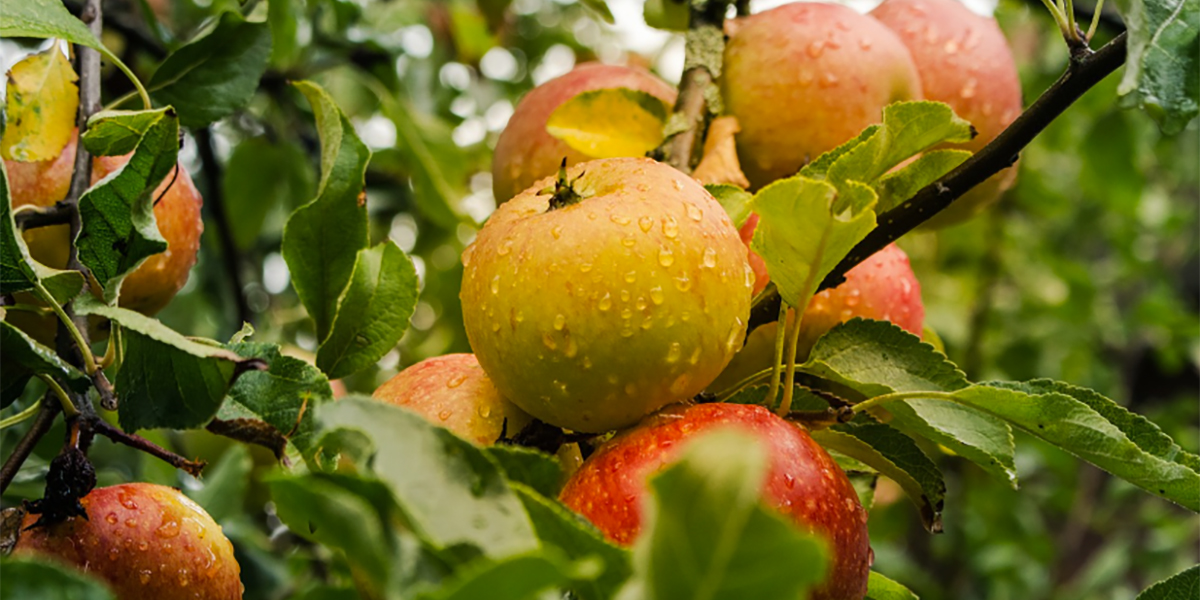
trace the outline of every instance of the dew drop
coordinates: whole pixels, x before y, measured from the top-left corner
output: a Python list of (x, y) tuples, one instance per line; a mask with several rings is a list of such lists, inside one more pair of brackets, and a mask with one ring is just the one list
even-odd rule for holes
[(626, 216), (618, 214), (610, 215), (610, 220), (615, 223), (622, 226), (627, 225), (631, 222), (630, 218)]
[(495, 275), (491, 281), (490, 286), (490, 290), (493, 295), (498, 294), (500, 285), (500, 275)]
[(621, 243), (626, 247), (633, 247), (636, 243), (636, 239), (631, 235), (629, 235), (622, 238)]
[(620, 314), (622, 318), (628, 320), (632, 318), (632, 310), (628, 308), (624, 308)]
[(686, 209), (687, 216), (695, 221), (701, 221), (703, 217), (703, 211), (699, 207), (689, 204)]
[(620, 332), (621, 337), (625, 337), (626, 338), (630, 337), (635, 333), (633, 329), (629, 327), (624, 327)]
[(678, 224), (675, 218), (668, 216), (663, 219), (662, 226), (663, 235), (670, 239), (674, 239), (678, 233)]
[(454, 388), (458, 387), (464, 383), (467, 377), (463, 374), (460, 374), (453, 377), (447, 381), (446, 386), (449, 388)]
[(148, 542), (144, 541), (139, 542), (138, 547), (137, 545), (138, 550), (144, 552), (149, 549), (148, 548), (149, 546)]
[(498, 332), (500, 328), (501, 327), (499, 322), (494, 320), (491, 324), (491, 330), (494, 332)]
[(654, 224), (654, 219), (648, 216), (644, 216), (638, 219), (639, 228), (645, 233), (650, 231)]
[(693, 351), (689, 359), (689, 364), (695, 365), (699, 362), (701, 354), (701, 349), (698, 345)]
[(627, 395), (631, 396), (635, 395), (637, 391), (637, 387), (634, 383), (630, 382), (624, 386), (624, 391)]
[(860, 48), (864, 50), (870, 50), (873, 44), (872, 40), (868, 38), (859, 38), (859, 44)]
[(553, 321), (553, 326), (556, 331), (560, 331), (564, 328), (566, 323), (566, 319), (564, 315), (560, 313), (556, 315)]
[(562, 226), (556, 226), (552, 228), (551, 233), (556, 240), (561, 238), (562, 230)]
[(576, 342), (574, 338), (569, 338), (567, 341), (567, 346), (564, 353), (567, 358), (573, 358), (577, 355), (578, 351), (578, 347)]
[(635, 302), (635, 306), (637, 310), (641, 311), (645, 310), (648, 304), (644, 296), (639, 296)]
[(814, 80), (814, 76), (812, 72), (808, 71), (802, 71), (799, 76), (799, 81), (802, 86), (807, 86), (811, 84)]
[(114, 513), (109, 513), (106, 517), (106, 521), (111, 525), (115, 525), (118, 521), (118, 516)]
[(664, 301), (664, 297), (663, 292), (661, 286), (657, 286), (653, 288), (649, 292), (651, 301), (656, 305), (661, 305)]
[(945, 53), (952, 55), (957, 53), (959, 49), (958, 41), (952, 38), (947, 41), (943, 48)]
[(108, 550), (108, 557), (110, 561), (116, 561), (119, 557), (120, 553), (119, 548), (113, 547)]
[(960, 98), (967, 99), (973, 98), (976, 94), (977, 79), (971, 77), (959, 92)]
[(519, 323), (523, 322), (525, 318), (524, 315), (523, 310), (520, 310), (515, 314), (514, 319), (517, 323)]
[(447, 421), (452, 414), (452, 410), (443, 410), (438, 413), (438, 416), (441, 421)]
[(837, 76), (832, 73), (825, 73), (821, 78), (818, 83), (819, 87), (824, 88), (828, 88), (833, 87), (837, 85), (839, 81)]
[(590, 263), (582, 263), (580, 266), (580, 271), (584, 273), (590, 272), (594, 266)]
[(631, 297), (630, 291), (624, 289), (620, 291), (620, 297), (622, 302), (629, 302)]
[(680, 192), (683, 188), (682, 183), (678, 180), (673, 178), (672, 183), (672, 184), (675, 190)]
[(688, 374), (684, 373), (677, 377), (672, 383), (670, 387), (670, 392), (676, 396), (680, 396), (684, 394), (687, 389), (690, 382), (690, 378)]
[(824, 46), (822, 41), (814, 41), (807, 46), (806, 53), (809, 57), (815, 59), (820, 57), (824, 51)]
[(688, 291), (691, 287), (692, 283), (688, 275), (684, 274), (677, 278), (676, 279), (676, 287), (679, 291), (684, 292)]
[(649, 330), (652, 326), (653, 320), (651, 316), (645, 316), (641, 324), (641, 328), (644, 330)]
[(677, 342), (672, 342), (669, 348), (666, 358), (667, 363), (675, 363), (680, 359), (682, 352), (681, 345)]
[(714, 268), (716, 264), (716, 252), (714, 248), (708, 246), (703, 253), (702, 262), (703, 266), (707, 268)]
[(610, 293), (606, 292), (604, 296), (600, 299), (597, 306), (600, 311), (606, 311), (610, 309), (612, 305), (612, 301)]
[(505, 256), (511, 252), (511, 248), (514, 243), (510, 240), (505, 240), (497, 250), (497, 254), (501, 256)]
[(784, 479), (785, 487), (788, 489), (793, 489), (795, 484), (795, 478), (789, 474), (785, 474)]
[(152, 572), (147, 569), (143, 569), (139, 571), (139, 580), (142, 585), (148, 584), (151, 578)]
[(481, 418), (486, 419), (490, 417), (491, 413), (491, 408), (485, 405), (479, 407), (477, 411)]
[(647, 192), (649, 191), (649, 187), (647, 184), (643, 183), (639, 183), (634, 187), (640, 192)]
[(185, 569), (180, 569), (178, 577), (178, 582), (180, 587), (187, 587), (190, 583), (190, 577), (188, 571)]
[(132, 528), (137, 527), (138, 523), (137, 519), (130, 518), (126, 519), (124, 523), (126, 527)]
[(543, 344), (550, 350), (556, 350), (557, 346), (556, 340), (548, 333), (544, 333), (542, 337)]
[(660, 249), (659, 256), (659, 263), (664, 267), (668, 267), (672, 265), (674, 261), (673, 252), (669, 249), (664, 247)]

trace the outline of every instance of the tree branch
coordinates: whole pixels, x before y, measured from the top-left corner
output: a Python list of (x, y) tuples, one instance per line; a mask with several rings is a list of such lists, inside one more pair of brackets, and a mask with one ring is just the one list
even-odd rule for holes
[(39, 441), (51, 428), (61, 407), (58, 399), (54, 397), (52, 391), (48, 391), (41, 403), (41, 408), (30, 428), (18, 443), (0, 470), (0, 495), (6, 491), (21, 467)]
[(245, 296), (240, 257), (229, 223), (223, 196), (221, 166), (215, 155), (211, 130), (208, 126), (194, 131), (198, 153), (202, 163), (206, 186), (205, 207), (211, 211), (212, 219), (215, 223), (226, 273), (232, 286), (236, 310), (237, 322), (235, 329), (243, 324), (253, 322), (253, 315)]
[(91, 421), (90, 426), (94, 432), (102, 435), (115, 442), (126, 445), (161, 459), (176, 468), (181, 469), (195, 477), (199, 476), (206, 465), (205, 461), (193, 461), (185, 458), (135, 434), (128, 434), (113, 426), (107, 422), (97, 418)]
[[(1087, 51), (1072, 58), (1064, 74), (1007, 128), (976, 154), (936, 182), (924, 188), (906, 202), (878, 216), (878, 225), (822, 280), (819, 290), (830, 289), (842, 283), (848, 271), (870, 256), (931, 218), (973, 187), (1016, 162), (1019, 154), (1035, 137), (1085, 93), (1123, 64), (1126, 57), (1126, 34), (1122, 33), (1095, 52)], [(777, 319), (780, 298), (773, 289), (762, 294), (751, 311), (749, 330)]]
[(686, 37), (685, 66), (675, 107), (666, 127), (667, 137), (650, 155), (686, 173), (690, 173), (693, 165), (698, 161), (709, 122), (721, 109), (716, 82), (721, 73), (725, 41), (723, 28), (725, 15), (731, 0), (696, 0), (689, 3), (690, 19)]

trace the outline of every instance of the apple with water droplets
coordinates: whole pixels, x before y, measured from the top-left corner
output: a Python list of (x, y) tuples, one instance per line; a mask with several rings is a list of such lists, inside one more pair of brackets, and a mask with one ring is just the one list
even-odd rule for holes
[(864, 596), (872, 557), (867, 530), (867, 516), (848, 478), (829, 455), (802, 428), (757, 405), (715, 404), (669, 406), (602, 445), (569, 480), (560, 494), (561, 501), (593, 523), (609, 540), (628, 547), (639, 537), (647, 494), (647, 478), (670, 464), (694, 436), (728, 426), (745, 431), (759, 439), (768, 448), (769, 464), (761, 499), (796, 523), (800, 527), (828, 541), (833, 569), (824, 584), (809, 597), (818, 600), (859, 600)]
[[(176, 489), (147, 483), (131, 483), (96, 489), (80, 500), (89, 517), (72, 517), (58, 524), (24, 530), (14, 550), (15, 555), (38, 556), (76, 567), (105, 581), (118, 599), (125, 600), (239, 600), (243, 593), (239, 565), (234, 557), (233, 547), (218, 524), (197, 504)], [(21, 527), (28, 528), (38, 519), (38, 515), (28, 514)]]
[(920, 79), (909, 52), (893, 32), (874, 19), (841, 5), (805, 2), (789, 4), (732, 21), (727, 26), (731, 35), (725, 51), (721, 87), (727, 111), (736, 117), (741, 128), (736, 140), (741, 166), (754, 188), (793, 174), (810, 161), (858, 135), (866, 127), (882, 120), (882, 108), (892, 102), (922, 98)]
[(373, 397), (395, 405), (402, 406), (420, 414), (428, 420), (480, 445), (491, 445), (504, 436), (511, 437), (532, 421), (529, 415), (500, 395), (474, 355), (463, 353), (430, 358), (408, 367), (386, 382), (374, 392)]
[[(1022, 110), (1021, 86), (1014, 58), (1003, 33), (993, 18), (978, 15), (957, 0), (888, 0), (870, 12), (872, 16), (894, 31), (910, 52), (919, 72), (925, 98), (949, 104), (956, 113), (974, 126), (978, 135), (969, 142), (949, 146), (977, 152), (1013, 122)], [(997, 173), (965, 194), (925, 223), (923, 227), (936, 228), (964, 221), (996, 201), (1015, 181), (1018, 169), (1014, 166)]]
[(670, 166), (645, 158), (617, 158), (592, 161), (569, 167), (560, 179), (547, 178), (499, 207), (463, 254), (464, 275), (461, 293), (465, 330), (479, 362), (500, 392), (531, 415), (553, 425), (585, 433), (603, 432), (631, 425), (663, 405), (693, 397), (721, 372), (742, 342), (747, 322), (753, 277), (738, 232), (718, 202), (698, 183)]
[(625, 88), (648, 93), (670, 104), (674, 104), (677, 92), (675, 88), (645, 70), (633, 67), (595, 63), (585, 63), (559, 77), (550, 80), (534, 88), (521, 99), (497, 141), (492, 163), (493, 193), (497, 203), (505, 202), (537, 181), (555, 173), (564, 159), (571, 165), (595, 158), (588, 156), (549, 134), (546, 129), (547, 122), (557, 108), (579, 94), (600, 89)]

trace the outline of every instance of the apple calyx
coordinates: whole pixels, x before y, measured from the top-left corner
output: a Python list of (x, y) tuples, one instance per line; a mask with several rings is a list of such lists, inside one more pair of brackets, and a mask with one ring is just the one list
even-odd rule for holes
[(566, 171), (567, 159), (565, 156), (560, 165), (555, 183), (553, 189), (552, 196), (549, 201), (549, 211), (555, 210), (576, 204), (585, 198), (574, 189), (574, 183), (580, 179), (587, 172), (582, 172), (579, 176), (572, 180), (568, 180)]

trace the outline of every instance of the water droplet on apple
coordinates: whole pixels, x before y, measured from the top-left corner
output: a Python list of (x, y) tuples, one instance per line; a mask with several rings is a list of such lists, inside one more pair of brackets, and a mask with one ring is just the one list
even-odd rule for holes
[(687, 274), (684, 274), (677, 278), (676, 279), (676, 287), (679, 291), (684, 292), (688, 291), (691, 287), (691, 281)]
[(622, 302), (629, 302), (631, 296), (629, 290), (625, 289), (620, 291), (620, 297)]
[(688, 204), (686, 210), (688, 217), (695, 221), (701, 221), (703, 217), (703, 211), (698, 207), (694, 205)]
[(622, 245), (626, 247), (633, 247), (636, 243), (636, 239), (632, 235), (628, 235), (623, 237), (621, 241)]
[(601, 311), (606, 311), (610, 309), (612, 305), (612, 301), (610, 293), (606, 292), (604, 296), (599, 300), (597, 308)]
[(654, 223), (654, 219), (648, 216), (644, 216), (639, 218), (638, 223), (641, 230), (645, 233), (649, 232), (653, 227)]
[(496, 251), (499, 256), (504, 256), (510, 253), (513, 242), (510, 240), (505, 240), (501, 245)]
[(795, 478), (789, 474), (784, 474), (784, 484), (787, 489), (793, 489), (795, 484)]
[(672, 342), (669, 348), (666, 358), (667, 363), (674, 363), (678, 361), (682, 353), (681, 345), (677, 342)]
[(452, 410), (443, 410), (438, 413), (438, 416), (441, 421), (445, 421), (449, 419), (452, 414)]
[(674, 239), (678, 233), (678, 224), (675, 218), (668, 216), (663, 219), (662, 226), (663, 235), (670, 239)]
[(624, 274), (624, 280), (628, 283), (632, 283), (636, 281), (637, 275), (636, 271), (630, 271)]
[(809, 44), (806, 49), (806, 53), (810, 58), (817, 59), (824, 53), (824, 45), (822, 41), (814, 41)]
[(634, 383), (630, 382), (624, 386), (624, 392), (630, 396), (634, 396), (637, 392), (637, 388)]
[(870, 50), (873, 44), (872, 40), (868, 38), (859, 38), (859, 44), (860, 48), (864, 50)]
[(460, 374), (453, 377), (447, 381), (446, 386), (449, 388), (454, 388), (458, 387), (464, 383), (467, 378), (465, 374)]
[(553, 322), (553, 326), (556, 331), (561, 331), (565, 327), (566, 321), (566, 317), (561, 313), (556, 315)]
[(671, 393), (676, 396), (681, 396), (686, 392), (690, 379), (689, 375), (685, 373), (678, 376), (672, 383), (670, 387)]
[(833, 87), (837, 85), (839, 81), (838, 77), (832, 73), (825, 73), (821, 78), (818, 83), (819, 87), (824, 88), (828, 88)]
[(143, 569), (139, 571), (139, 580), (141, 584), (145, 585), (149, 583), (152, 573), (149, 569)]
[(630, 218), (626, 216), (619, 214), (610, 214), (610, 220), (615, 223), (622, 226), (627, 225), (631, 222)]
[(130, 518), (126, 519), (124, 523), (126, 527), (132, 528), (137, 527), (138, 523), (137, 519)]
[(557, 346), (556, 340), (548, 333), (544, 333), (542, 337), (543, 344), (550, 350), (556, 350)]
[(664, 298), (661, 286), (656, 286), (650, 290), (650, 298), (652, 302), (656, 305), (660, 305), (664, 303)]
[(577, 355), (578, 351), (578, 347), (576, 342), (574, 338), (568, 338), (567, 343), (567, 347), (564, 353), (567, 358), (573, 358)]
[(498, 294), (500, 283), (500, 275), (495, 275), (491, 281), (490, 286), (490, 290), (493, 295)]
[(491, 414), (491, 408), (485, 405), (479, 407), (477, 411), (480, 416), (485, 419), (489, 418)]
[(109, 513), (106, 517), (106, 521), (110, 524), (115, 525), (118, 521), (118, 516), (114, 513)]
[(668, 267), (672, 265), (674, 260), (673, 256), (673, 252), (669, 249), (664, 247), (660, 249), (659, 256), (659, 263), (664, 267)]
[(695, 365), (699, 362), (701, 354), (701, 349), (698, 345), (693, 351), (689, 358), (689, 362), (691, 365)]
[(952, 55), (958, 53), (959, 47), (957, 40), (951, 38), (944, 45), (943, 49), (946, 54)]
[(716, 249), (709, 247), (704, 250), (702, 261), (703, 266), (707, 268), (714, 268), (716, 264)]

